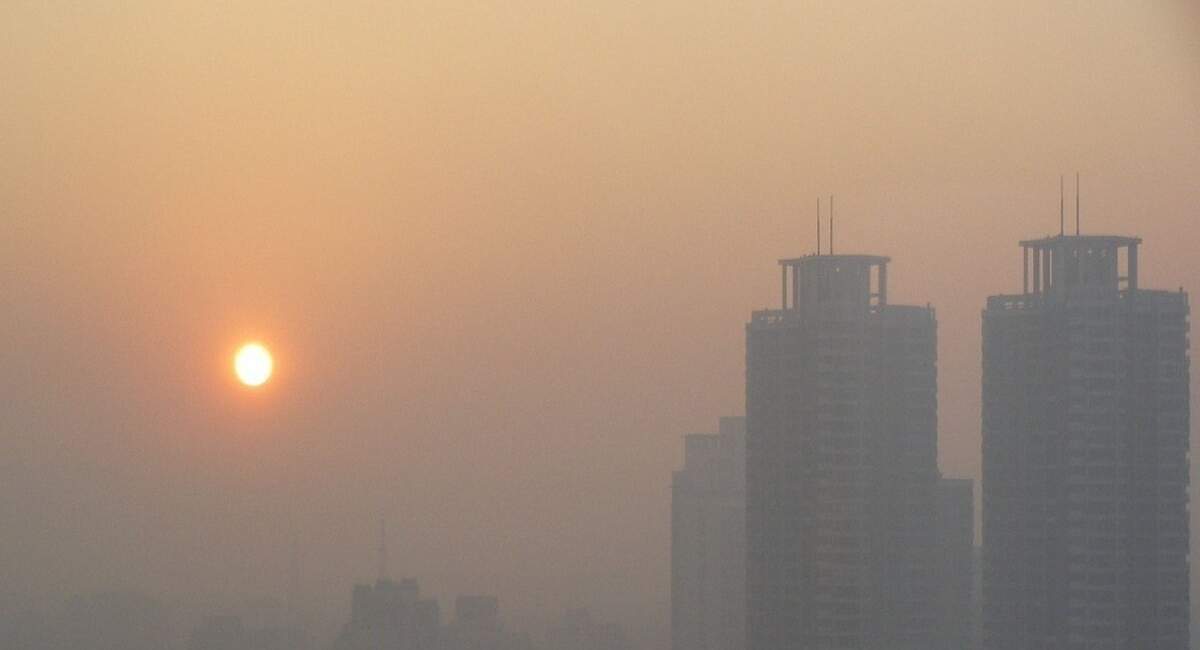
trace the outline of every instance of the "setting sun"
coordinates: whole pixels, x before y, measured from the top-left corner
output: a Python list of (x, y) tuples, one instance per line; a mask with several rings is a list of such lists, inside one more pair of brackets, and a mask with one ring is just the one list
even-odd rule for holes
[(248, 386), (255, 387), (263, 385), (271, 376), (273, 369), (273, 360), (271, 354), (261, 343), (247, 343), (241, 347), (235, 355), (234, 364), (235, 372), (240, 382)]

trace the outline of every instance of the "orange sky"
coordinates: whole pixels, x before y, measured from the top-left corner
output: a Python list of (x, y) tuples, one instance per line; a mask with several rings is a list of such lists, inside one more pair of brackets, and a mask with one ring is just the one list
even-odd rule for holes
[[(750, 311), (778, 301), (776, 258), (812, 251), (815, 196), (838, 195), (838, 251), (890, 254), (892, 300), (938, 307), (942, 465), (949, 475), (978, 471), (979, 312), (987, 295), (1020, 287), (1018, 240), (1057, 230), (1058, 174), (1083, 172), (1083, 230), (1142, 235), (1144, 286), (1200, 288), (1200, 13), (1183, 0), (1157, 2), (693, 3), (335, 3), (3, 3), (0, 16), (0, 282), (0, 466), (9, 487), (0, 494), (0, 584), (50, 597), (121, 584), (170, 595), (193, 591), (217, 603), (282, 591), (290, 530), (297, 530), (308, 607), (341, 611), (352, 581), (372, 577), (375, 521), (382, 507), (393, 521), (395, 573), (415, 573), (436, 593), (495, 592), (506, 611), (532, 613), (580, 603), (653, 636), (666, 630), (669, 472), (680, 463), (682, 433), (715, 428), (717, 416), (743, 412), (743, 325)], [(230, 382), (228, 354), (245, 337), (274, 344), (280, 374), (269, 391), (249, 397)]]

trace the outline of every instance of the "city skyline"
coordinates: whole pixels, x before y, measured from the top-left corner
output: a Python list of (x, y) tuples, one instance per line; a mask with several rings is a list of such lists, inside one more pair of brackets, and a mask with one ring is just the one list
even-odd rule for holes
[[(1069, 292), (1088, 290), (1089, 299), (1103, 297), (1091, 288), (1108, 290), (1110, 283), (1114, 289), (1120, 284), (1120, 295), (1124, 296), (1141, 288), (1142, 301), (1149, 300), (1153, 312), (1158, 302), (1163, 302), (1168, 316), (1174, 317), (1181, 325), (1177, 328), (1169, 324), (1168, 330), (1173, 333), (1177, 330), (1182, 333), (1183, 346), (1174, 346), (1182, 350), (1187, 346), (1187, 299), (1181, 288), (1178, 292), (1164, 291), (1149, 291), (1139, 286), (1139, 270), (1141, 259), (1138, 250), (1144, 242), (1139, 238), (1133, 237), (1098, 235), (1057, 235), (1035, 240), (1022, 240), (1019, 245), (1023, 250), (1023, 296), (1027, 303), (1032, 298), (1042, 297), (1043, 300), (1067, 300)], [(896, 308), (888, 302), (888, 268), (891, 262), (889, 257), (849, 254), (835, 254), (828, 252), (809, 255), (799, 258), (782, 259), (778, 262), (783, 270), (780, 294), (783, 310), (756, 312), (747, 328), (747, 333), (760, 329), (763, 325), (776, 326), (795, 320), (787, 313), (801, 313), (805, 310), (818, 310), (809, 316), (819, 315), (821, 304), (828, 302), (834, 307), (827, 306), (823, 309), (830, 309), (844, 317), (858, 310), (853, 308), (848, 312), (843, 308), (857, 305), (861, 302), (866, 312), (875, 315), (882, 315), (886, 308)], [(935, 465), (929, 477), (935, 479), (927, 496), (932, 501), (928, 504), (936, 509), (937, 513), (927, 512), (920, 527), (929, 527), (928, 533), (934, 535), (928, 539), (930, 552), (936, 546), (939, 553), (947, 552), (951, 548), (942, 545), (947, 541), (941, 535), (958, 535), (953, 532), (964, 527), (960, 516), (953, 515), (950, 520), (943, 520), (944, 514), (939, 513), (966, 512), (966, 530), (975, 529), (974, 518), (970, 513), (974, 508), (974, 501), (971, 495), (973, 482), (969, 479), (945, 479)], [(704, 482), (703, 474), (694, 474), (708, 465), (710, 472), (715, 469), (718, 473), (708, 478), (715, 478), (729, 472), (739, 473), (744, 471), (739, 463), (744, 461), (745, 451), (740, 449), (744, 442), (736, 442), (736, 435), (745, 435), (745, 417), (721, 417), (721, 432), (720, 436), (693, 434), (688, 436), (686, 460), (695, 456), (697, 460), (687, 460), (684, 470), (691, 470), (694, 475), (687, 483)], [(256, 629), (245, 628), (238, 617), (208, 616), (196, 630), (197, 635), (208, 625), (214, 625), (218, 631), (235, 629), (247, 639), (257, 639), (264, 643), (282, 643), (287, 634), (294, 634), (288, 627)], [(402, 591), (410, 587), (416, 593), (415, 581), (410, 579), (393, 582), (386, 577), (388, 573), (388, 550), (386, 534), (386, 517), (379, 521), (379, 543), (375, 550), (379, 576), (374, 589), (390, 588)], [(914, 329), (908, 321), (912, 320), (910, 312), (929, 314), (929, 323), (934, 323), (934, 309), (930, 304), (923, 307), (899, 307), (900, 312), (891, 327), (906, 336), (912, 336), (911, 332), (922, 329)], [(901, 350), (916, 351), (927, 356), (921, 367), (936, 368), (934, 336), (925, 337), (918, 334), (914, 340), (915, 346), (905, 342), (897, 347)], [(946, 603), (956, 608), (969, 606), (969, 600), (947, 600), (951, 593), (962, 595), (960, 590), (930, 597), (943, 603), (932, 607), (944, 607)], [(230, 370), (251, 388), (258, 388), (261, 381), (248, 381), (244, 375), (239, 353), (239, 362)], [(906, 394), (919, 387), (920, 382), (913, 384), (911, 374), (919, 368), (904, 366), (907, 370), (901, 371), (899, 376), (907, 377)], [(960, 577), (952, 571), (947, 572), (948, 567), (936, 569), (938, 577), (949, 582), (961, 582)], [(482, 599), (495, 601), (495, 597), (471, 596), (461, 596), (455, 601), (460, 609), (466, 601), (483, 603)], [(921, 456), (922, 444), (912, 447), (908, 441), (894, 451), (901, 455), (914, 452)], [(817, 354), (827, 356), (841, 349), (836, 345), (831, 348), (827, 340), (826, 344), (816, 346)], [(998, 300), (1011, 302), (1015, 296), (990, 296), (988, 302), (989, 310), (995, 310)], [(939, 638), (928, 637), (914, 640), (918, 645), (928, 648), (930, 643), (947, 643)], [(831, 335), (840, 342), (848, 332), (843, 328), (826, 332), (826, 338)], [(359, 591), (372, 589), (365, 584), (356, 587), (353, 611), (358, 611)], [(714, 465), (718, 441), (722, 450), (720, 454), (734, 454)], [(940, 613), (936, 615), (939, 626), (955, 619), (945, 613)], [(925, 493), (921, 491), (915, 493), (907, 489), (892, 491), (896, 495), (905, 494), (907, 498)], [(985, 369), (987, 350), (987, 310), (984, 311)], [(432, 603), (433, 619), (436, 628), (438, 604), (436, 600), (421, 602)], [(296, 632), (297, 636), (287, 643), (295, 643), (309, 639), (304, 633)], [(1182, 406), (1184, 415), (1171, 421), (1187, 422), (1186, 412), (1187, 406), (1185, 399)], [(524, 647), (522, 637), (512, 635), (510, 643), (516, 643), (518, 647)], [(973, 547), (968, 543), (963, 559), (969, 564), (971, 551)], [(454, 636), (455, 624), (446, 628), (451, 640)], [(1187, 354), (1180, 355), (1182, 362), (1181, 368), (1187, 368)], [(758, 648), (781, 647), (767, 643), (759, 642)], [(777, 458), (786, 458), (790, 454), (778, 452), (771, 454)], [(1128, 249), (1128, 253), (1119, 257), (1116, 253), (1118, 248)], [(961, 576), (970, 582), (973, 568)], [(854, 647), (870, 647), (862, 641), (854, 641)], [(873, 398), (869, 401), (878, 407), (886, 403)], [(931, 394), (937, 394), (936, 379), (931, 384)], [(1063, 250), (1077, 253), (1074, 259), (1068, 253), (1064, 262)], [(885, 397), (895, 391), (883, 388), (881, 395)], [(1187, 578), (1186, 563), (1184, 563), (1180, 577)], [(1000, 309), (1006, 312), (1013, 307), (1006, 302)], [(1188, 607), (1185, 594), (1181, 611), (1186, 612)], [(935, 429), (930, 433), (936, 447), (937, 433)], [(987, 373), (984, 377), (984, 393), (987, 397)], [(998, 629), (1018, 629), (1009, 623)], [(1185, 389), (1179, 395), (1186, 395), (1186, 377), (1181, 385)], [(963, 618), (956, 623), (966, 625), (970, 619)], [(921, 422), (937, 420), (935, 415), (932, 420), (928, 418), (917, 418)], [(1090, 309), (1091, 302), (1083, 301), (1084, 309)], [(984, 515), (985, 527), (989, 516), (985, 506)], [(818, 471), (828, 471), (828, 467), (820, 464)], [(898, 346), (885, 344), (881, 349), (885, 351), (889, 348)], [(987, 578), (984, 578), (985, 594), (988, 593)], [(1186, 549), (1187, 539), (1185, 527), (1183, 541)], [(98, 594), (94, 597), (108, 598), (108, 594)], [(1186, 648), (1187, 631), (1184, 635), (1185, 644), (1178, 647)], [(1176, 427), (1171, 430), (1178, 434), (1182, 429)], [(936, 459), (936, 448), (929, 457)], [(954, 502), (947, 509), (947, 498)], [(747, 630), (754, 630), (756, 625), (748, 625)], [(826, 250), (832, 249), (832, 242), (828, 242)], [(1187, 484), (1185, 470), (1182, 485)], [(956, 559), (959, 570), (964, 565)], [(1081, 258), (1078, 251), (1083, 251), (1087, 254)], [(735, 490), (730, 494), (736, 494), (738, 488), (726, 488)], [(818, 337), (812, 340), (818, 342), (824, 338)], [(290, 599), (286, 606), (290, 609), (292, 605)], [(932, 556), (927, 556), (924, 561), (932, 560)], [(748, 360), (756, 355), (748, 353)], [(912, 544), (898, 544), (900, 548)], [(139, 594), (130, 594), (136, 598), (141, 598)], [(824, 394), (820, 389), (813, 394)], [(1028, 255), (1031, 250), (1036, 252), (1033, 256)], [(676, 492), (676, 498), (685, 493)], [(69, 604), (81, 599), (75, 597)], [(752, 549), (749, 557), (754, 558), (754, 553)], [(911, 575), (911, 571), (905, 570), (904, 574)], [(996, 645), (996, 649), (1009, 646)], [(677, 474), (677, 487), (679, 479), (682, 474)], [(911, 589), (914, 585), (908, 584), (906, 588)], [(888, 331), (887, 326), (879, 331)], [(930, 332), (935, 331), (935, 327), (930, 327)], [(484, 633), (494, 636), (495, 632)], [(885, 371), (883, 375), (894, 374)], [(1185, 623), (1188, 614), (1183, 615)], [(1182, 304), (1182, 312), (1177, 307)], [(802, 337), (805, 341), (812, 337)], [(256, 343), (244, 347), (254, 347)], [(1186, 441), (1181, 448), (1186, 449)], [(965, 500), (957, 495), (965, 495)], [(293, 616), (289, 610), (287, 617)], [(1036, 343), (1031, 340), (1023, 343)], [(945, 645), (949, 648), (959, 646)], [(1186, 454), (1183, 460), (1186, 466)], [(1075, 289), (1076, 284), (1082, 289)], [(271, 375), (268, 368), (266, 375)], [(936, 403), (936, 396), (931, 400)], [(356, 613), (353, 620), (358, 620)], [(985, 569), (987, 557), (985, 552)], [(752, 614), (750, 620), (755, 620)], [(985, 463), (987, 458), (985, 449)], [(1183, 498), (1186, 503), (1186, 494)]]
[[(1060, 233), (1060, 176), (1066, 174), (1067, 231), (1074, 232), (1074, 173), (1080, 172), (1082, 234), (1121, 233), (1143, 238), (1141, 283), (1170, 290), (1200, 286), (1196, 208), (1200, 203), (1200, 7), (1190, 0), (1017, 3), (778, 3), (322, 2), (5, 2), (0, 9), (0, 352), (0, 522), (0, 617), (25, 608), (53, 609), (77, 594), (135, 591), (202, 609), (288, 598), (328, 635), (344, 624), (350, 585), (374, 579), (377, 520), (388, 519), (392, 574), (417, 577), (437, 594), (494, 593), (514, 621), (554, 624), (562, 609), (588, 607), (599, 621), (619, 623), (646, 650), (670, 645), (670, 474), (682, 464), (679, 436), (745, 411), (745, 315), (779, 304), (775, 260), (815, 252), (814, 202), (836, 196), (836, 252), (891, 255), (889, 302), (938, 309), (938, 463), (945, 476), (981, 478), (981, 313), (987, 297), (1013, 291), (1022, 252), (1012, 243)], [(247, 340), (263, 343), (275, 360), (267, 385), (250, 391), (229, 371), (233, 352)]]

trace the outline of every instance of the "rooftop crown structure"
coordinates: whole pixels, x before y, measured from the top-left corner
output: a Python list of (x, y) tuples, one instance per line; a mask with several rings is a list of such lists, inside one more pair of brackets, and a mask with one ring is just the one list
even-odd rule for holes
[(1113, 236), (1059, 236), (1019, 242), (1023, 252), (1023, 293), (1055, 293), (1059, 295), (1078, 289), (1113, 290), (1138, 288), (1138, 251), (1141, 240), (1136, 238)]

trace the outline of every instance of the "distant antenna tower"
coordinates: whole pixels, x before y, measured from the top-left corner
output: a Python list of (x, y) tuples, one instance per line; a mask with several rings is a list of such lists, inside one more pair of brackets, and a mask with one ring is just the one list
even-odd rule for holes
[(1060, 173), (1060, 236), (1065, 235), (1065, 221), (1064, 176)]
[(829, 254), (834, 255), (834, 197), (832, 194), (830, 198), (829, 233)]
[(386, 521), (381, 515), (379, 522), (379, 530), (378, 565), (378, 580), (382, 581), (387, 579), (388, 558)]
[(817, 196), (817, 209), (816, 226), (817, 244), (816, 253), (819, 257), (821, 254), (821, 237), (822, 235), (821, 230), (820, 207), (820, 198)]
[(1080, 236), (1080, 176), (1077, 170), (1076, 177), (1076, 235)]

